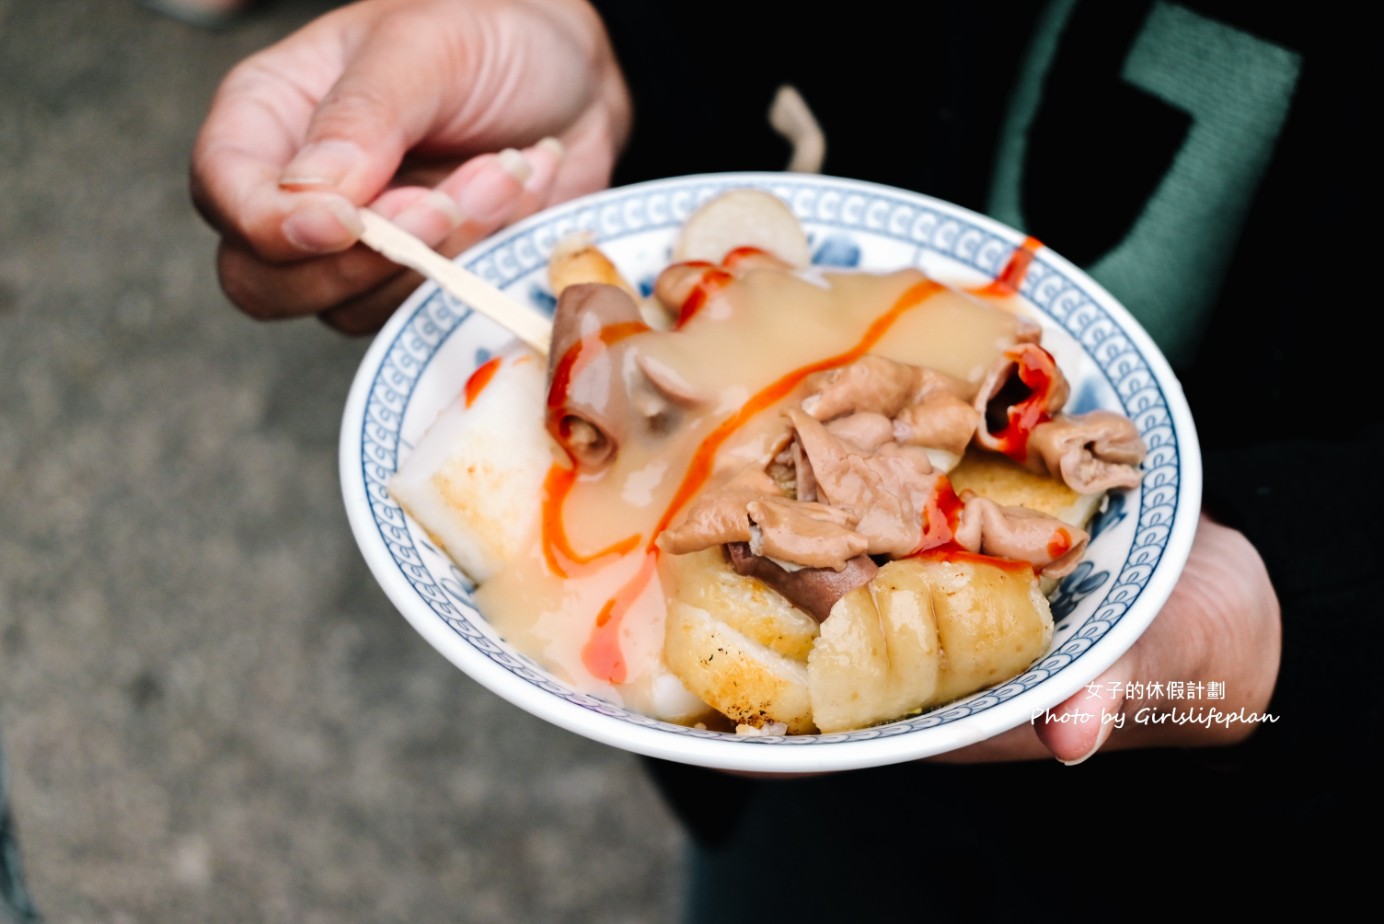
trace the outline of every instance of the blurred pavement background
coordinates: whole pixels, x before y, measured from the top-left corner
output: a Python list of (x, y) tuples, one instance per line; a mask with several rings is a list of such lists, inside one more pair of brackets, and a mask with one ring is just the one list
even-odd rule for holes
[(540, 723), (472, 683), (415, 635), (377, 588), (354, 547), (340, 503), (336, 471), (336, 432), (349, 381), (368, 343), (344, 338), (311, 321), (263, 326), (231, 309), (214, 280), (213, 237), (194, 214), (186, 192), (187, 151), (215, 85), (229, 67), (331, 5), (320, 0), (279, 0), (227, 32), (207, 32), (152, 14), (131, 0), (0, 0), (0, 562), (0, 734), (11, 763), (16, 813), (30, 886), (50, 922), (656, 922), (673, 920), (680, 901), (682, 835), (633, 758)]

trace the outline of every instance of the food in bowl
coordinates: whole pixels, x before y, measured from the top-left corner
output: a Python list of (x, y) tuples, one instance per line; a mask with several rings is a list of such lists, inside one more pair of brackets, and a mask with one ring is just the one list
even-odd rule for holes
[[(823, 271), (800, 265), (807, 246), (790, 212), (749, 201), (769, 194), (737, 191), (690, 218), (680, 246), (694, 239), (701, 253), (680, 253), (643, 300), (596, 247), (578, 243), (557, 248), (551, 268), (558, 305), (549, 362), (525, 351), (497, 356), (481, 366), (404, 462), (389, 486), (395, 497), (479, 585), (475, 598), (506, 639), (572, 685), (664, 720), (760, 732), (832, 732), (893, 721), (1013, 677), (1046, 651), (1053, 627), (1043, 591), (1077, 564), (1086, 542), (1083, 526), (1106, 492), (1137, 485), (1143, 445), (1129, 420), (1109, 412), (1065, 416), (1066, 380), (1013, 293), (1037, 243), (1026, 242), (992, 284), (962, 290), (908, 269), (885, 273)], [(726, 222), (725, 214), (749, 212), (754, 221)], [(733, 238), (706, 232), (708, 224), (732, 229)]]

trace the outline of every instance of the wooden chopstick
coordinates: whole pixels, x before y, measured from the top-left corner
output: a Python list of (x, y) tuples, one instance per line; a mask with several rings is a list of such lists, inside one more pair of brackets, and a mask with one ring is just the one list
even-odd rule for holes
[(423, 242), (382, 216), (368, 209), (361, 209), (359, 213), (364, 227), (361, 242), (393, 261), (416, 271), (437, 283), (439, 287), (469, 307), (500, 324), (543, 357), (547, 356), (551, 335), (551, 320), (537, 310), (519, 302), (484, 280), (438, 253)]

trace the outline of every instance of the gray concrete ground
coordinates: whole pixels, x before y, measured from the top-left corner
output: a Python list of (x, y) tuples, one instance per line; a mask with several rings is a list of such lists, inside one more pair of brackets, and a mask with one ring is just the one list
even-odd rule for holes
[(351, 376), (366, 346), (308, 322), (261, 326), (231, 310), (214, 281), (212, 238), (186, 199), (186, 152), (217, 79), (238, 59), (287, 32), (326, 4), (283, 0), (234, 30), (213, 35), (154, 15), (129, 0), (0, 0), (0, 683), (0, 730), (12, 765), (15, 808), (31, 887), (51, 922), (650, 922), (672, 920), (680, 900), (682, 836), (633, 758), (540, 723), (473, 684), (417, 637), (377, 589), (356, 551), (341, 510), (335, 464), (337, 423)]

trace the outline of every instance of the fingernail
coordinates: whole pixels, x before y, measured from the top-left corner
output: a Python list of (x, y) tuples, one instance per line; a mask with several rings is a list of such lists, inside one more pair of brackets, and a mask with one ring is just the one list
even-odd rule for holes
[(463, 223), (464, 215), (454, 201), (439, 190), (434, 189), (429, 191), (393, 218), (395, 224), (419, 238), (430, 243), (437, 243)]
[(457, 195), (456, 204), (465, 220), (485, 224), (500, 220), (513, 208), (523, 184), (532, 173), (532, 165), (518, 150), (507, 149), (498, 154), (493, 165), (487, 167), (472, 178)]
[(1101, 726), (1096, 741), (1090, 750), (1076, 759), (1059, 761), (1066, 766), (1075, 766), (1084, 762), (1096, 754), (1109, 738), (1114, 729), (1114, 712), (1108, 716), (1102, 711), (1101, 716)]
[(565, 156), (565, 147), (559, 139), (550, 136), (542, 139), (537, 143), (537, 147), (543, 148), (549, 151), (555, 156), (560, 159)]
[(365, 152), (355, 143), (342, 140), (326, 140), (306, 145), (283, 170), (278, 181), (281, 188), (298, 189), (337, 185), (365, 159)]
[(505, 148), (497, 156), (500, 166), (514, 178), (518, 183), (523, 184), (532, 175), (533, 169), (529, 161), (521, 152), (513, 148)]
[(331, 253), (343, 250), (355, 242), (364, 230), (355, 207), (344, 198), (333, 196), (322, 196), (300, 206), (283, 221), (282, 229), (285, 237), (293, 244), (304, 251), (316, 253)]

